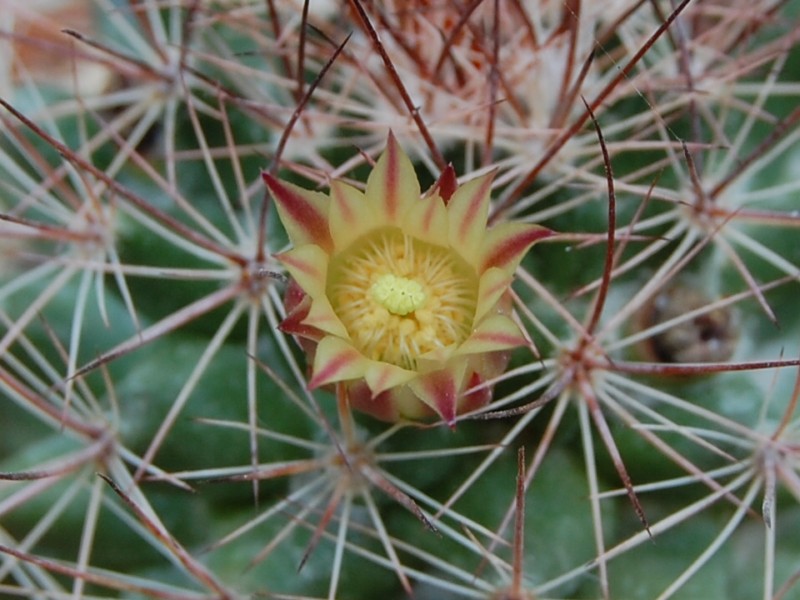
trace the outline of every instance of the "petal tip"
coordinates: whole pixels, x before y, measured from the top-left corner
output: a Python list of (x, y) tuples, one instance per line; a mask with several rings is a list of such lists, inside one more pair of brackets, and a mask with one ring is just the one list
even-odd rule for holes
[(438, 179), (425, 195), (430, 196), (438, 195), (446, 206), (458, 187), (457, 176), (452, 163), (449, 163), (441, 173)]
[(332, 242), (329, 230), (328, 211), (328, 196), (319, 192), (309, 191), (290, 183), (282, 181), (266, 171), (262, 171), (262, 178), (278, 210), (282, 222), (294, 246), (308, 243), (312, 243), (327, 249), (331, 248)]
[(505, 223), (490, 230), (484, 250), (483, 258), (481, 262), (481, 273), (493, 267), (497, 267), (511, 271), (515, 269), (531, 246), (538, 242), (554, 235), (554, 231), (541, 225), (529, 223)]

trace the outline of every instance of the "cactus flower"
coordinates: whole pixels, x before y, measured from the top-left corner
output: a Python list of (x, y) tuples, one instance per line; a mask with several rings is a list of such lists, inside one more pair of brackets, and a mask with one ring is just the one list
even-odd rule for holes
[(293, 247), (277, 256), (292, 278), (285, 299), (287, 315), (281, 326), (285, 332), (295, 335), (310, 356), (310, 389), (340, 382), (345, 384), (352, 406), (384, 420), (417, 419), (438, 415), (452, 426), (458, 413), (484, 406), (491, 398), (490, 386), (477, 387), (503, 372), (508, 362), (509, 350), (527, 342), (510, 316), (511, 304), (508, 292), (516, 266), (533, 243), (551, 233), (536, 224), (506, 223), (487, 229), (492, 173), (457, 186), (450, 168), (424, 197), (411, 162), (390, 133), (386, 149), (371, 172), (364, 192), (340, 181), (333, 181), (329, 195), (304, 189), (263, 174)]

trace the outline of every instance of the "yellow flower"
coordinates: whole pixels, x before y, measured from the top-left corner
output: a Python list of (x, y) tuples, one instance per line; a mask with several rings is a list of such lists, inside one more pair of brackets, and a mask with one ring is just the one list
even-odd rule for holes
[(435, 413), (452, 425), (458, 413), (487, 404), (492, 393), (488, 386), (465, 393), (501, 373), (507, 365), (509, 350), (526, 342), (511, 317), (508, 291), (516, 267), (531, 245), (551, 232), (533, 224), (507, 223), (487, 229), (492, 175), (481, 176), (457, 187), (452, 169), (448, 169), (430, 192), (423, 196), (412, 165), (390, 132), (386, 149), (369, 177), (364, 192), (340, 181), (333, 181), (329, 195), (310, 191), (263, 174), (294, 248), (278, 256), (292, 278), (285, 301), (288, 314), (281, 329), (298, 337), (313, 363), (309, 388), (345, 381), (352, 406), (385, 420), (426, 418)]

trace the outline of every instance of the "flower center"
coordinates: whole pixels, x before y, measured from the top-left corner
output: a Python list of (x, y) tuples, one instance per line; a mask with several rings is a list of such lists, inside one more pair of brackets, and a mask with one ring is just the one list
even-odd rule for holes
[(328, 268), (327, 295), (335, 312), (343, 324), (356, 348), (370, 359), (386, 362), (409, 369), (416, 369), (418, 360), (433, 352), (452, 349), (471, 334), (477, 302), (478, 280), (475, 270), (456, 253), (448, 248), (427, 243), (407, 235), (397, 228), (382, 228), (365, 235), (339, 254), (332, 257)]

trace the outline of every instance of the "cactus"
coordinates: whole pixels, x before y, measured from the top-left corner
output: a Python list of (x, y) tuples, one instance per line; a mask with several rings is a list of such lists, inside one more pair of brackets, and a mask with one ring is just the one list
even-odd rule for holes
[[(24, 3), (1, 0), (4, 66), (0, 91), (0, 596), (28, 598), (473, 598), (514, 600), (553, 598), (800, 598), (800, 440), (798, 436), (800, 225), (796, 164), (800, 157), (800, 5), (794, 0), (669, 1), (487, 0), (473, 2), (286, 0), (64, 0)], [(315, 268), (361, 275), (325, 244), (332, 234), (342, 246), (369, 238), (394, 257), (408, 243), (430, 258), (446, 252), (472, 304), (460, 311), (454, 339), (405, 336), (402, 327), (422, 324), (430, 289), (409, 270), (376, 275), (361, 295), (379, 308), (342, 314), (350, 300)], [(391, 327), (356, 332), (353, 327), (384, 318), (399, 332), (372, 344)], [(399, 219), (384, 196), (396, 189), (410, 215)]]

